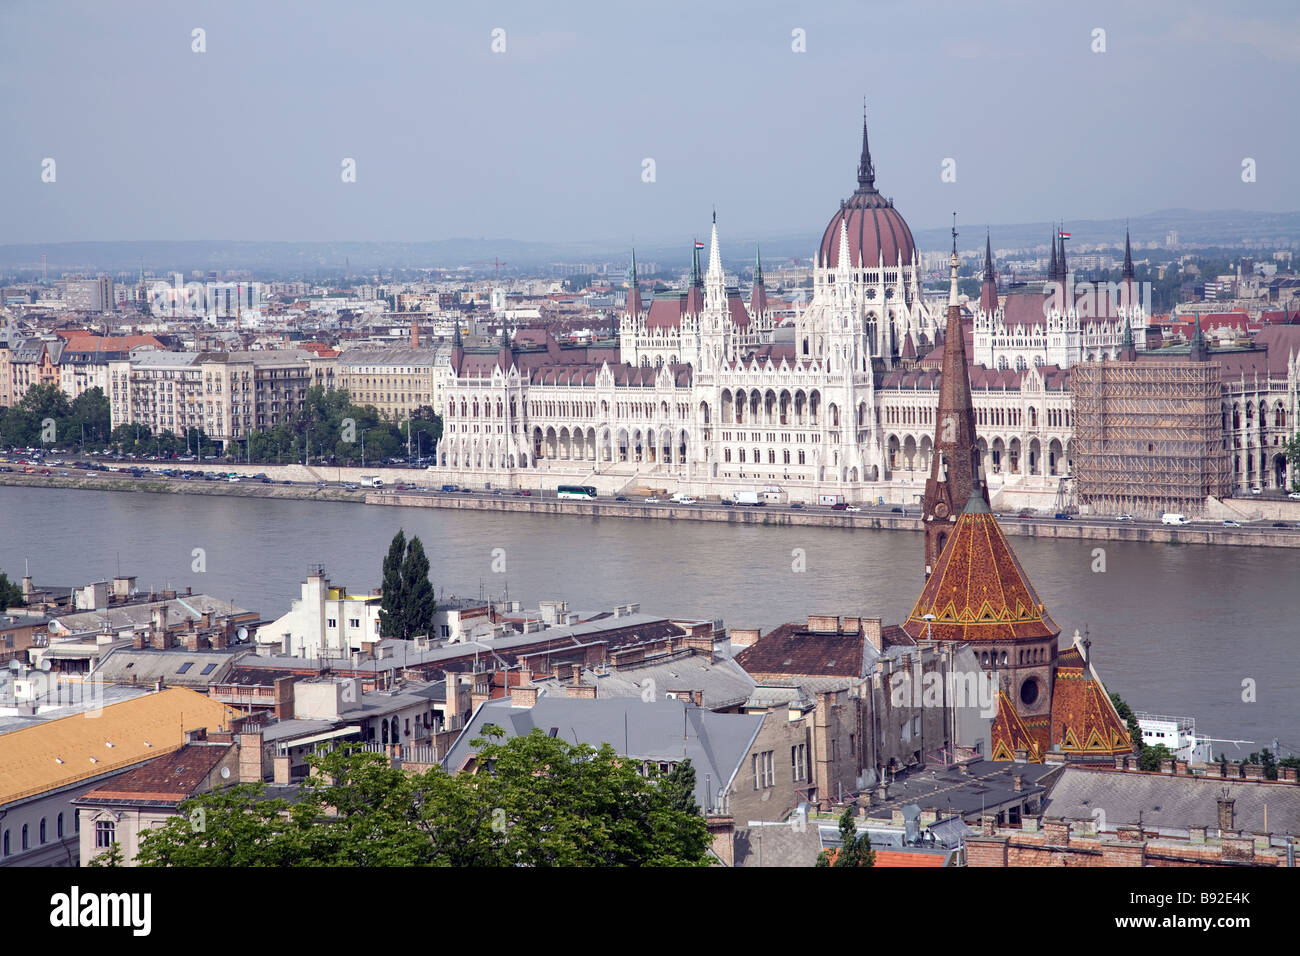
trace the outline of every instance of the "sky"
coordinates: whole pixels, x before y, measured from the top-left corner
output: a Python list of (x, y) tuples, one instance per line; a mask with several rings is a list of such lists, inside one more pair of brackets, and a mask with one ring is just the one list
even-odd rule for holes
[[(1300, 52), (1300, 3), (1257, 0), (1240, 8), (1212, 2), (862, 2), (450, 3), (439, 0), (218, 0), (0, 0), (0, 243), (137, 240), (417, 241), (468, 238), (636, 243), (706, 234), (715, 207), (722, 234), (736, 240), (818, 232), (855, 187), (864, 96), (878, 185), (916, 230), (945, 225), (955, 209), (964, 222), (995, 223), (1129, 217), (1167, 208), (1285, 210), (1298, 208), (1300, 135), (1294, 107)], [(342, 181), (347, 159), (355, 162), (355, 182)], [(1254, 182), (1242, 181), (1247, 159), (1254, 161)]]

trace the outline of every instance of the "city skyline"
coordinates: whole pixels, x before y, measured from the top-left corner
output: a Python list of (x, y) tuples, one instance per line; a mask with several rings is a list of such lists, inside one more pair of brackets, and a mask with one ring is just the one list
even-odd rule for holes
[[(317, 18), (241, 5), (197, 5), (182, 12), (141, 2), (130, 19), (89, 5), (66, 4), (67, 17), (48, 18), (45, 7), (19, 3), (0, 14), (7, 64), (0, 117), (19, 134), (0, 162), (11, 211), (0, 244), (121, 240), (420, 241), (466, 236), (513, 240), (664, 242), (696, 227), (716, 204), (734, 241), (807, 233), (848, 193), (864, 95), (879, 186), (919, 228), (939, 227), (956, 207), (968, 223), (1120, 218), (1171, 208), (1269, 210), (1283, 209), (1297, 190), (1284, 161), (1298, 145), (1289, 124), (1267, 122), (1267, 97), (1294, 69), (1300, 20), (1280, 3), (1239, 19), (1159, 3), (1134, 13), (1112, 4), (1077, 13), (884, 5), (867, 10), (831, 4), (812, 11), (732, 6), (712, 22), (691, 19), (687, 9), (640, 19), (579, 4), (559, 13), (507, 7), (484, 14), (404, 8), (382, 19), (333, 3)], [(864, 60), (858, 39), (883, 28), (919, 41), (888, 45)], [(77, 61), (77, 70), (49, 70), (50, 62)], [(344, 182), (348, 159), (355, 161), (355, 182)], [(79, 81), (88, 70), (104, 78), (93, 85)]]

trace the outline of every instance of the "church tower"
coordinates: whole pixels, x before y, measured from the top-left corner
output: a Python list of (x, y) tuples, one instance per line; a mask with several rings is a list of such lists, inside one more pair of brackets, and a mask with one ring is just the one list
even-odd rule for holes
[(950, 258), (950, 292), (942, 362), (942, 375), (930, 476), (921, 502), (925, 532), (925, 575), (928, 579), (936, 565), (958, 516), (974, 493), (987, 502), (983, 486), (966, 355), (965, 338), (958, 299), (958, 276), (959, 260), (956, 247), (957, 231), (953, 228), (953, 251)]

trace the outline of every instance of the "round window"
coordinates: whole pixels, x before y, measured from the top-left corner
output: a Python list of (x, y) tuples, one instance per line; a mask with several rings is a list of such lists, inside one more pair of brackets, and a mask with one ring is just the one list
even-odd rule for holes
[(1020, 690), (1020, 700), (1025, 706), (1033, 705), (1036, 701), (1039, 695), (1039, 689), (1038, 682), (1035, 678), (1030, 678), (1023, 683)]

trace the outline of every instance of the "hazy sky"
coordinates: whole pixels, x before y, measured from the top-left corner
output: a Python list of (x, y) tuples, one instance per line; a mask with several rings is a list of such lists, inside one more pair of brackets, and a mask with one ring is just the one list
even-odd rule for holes
[[(954, 208), (966, 224), (1125, 217), (1165, 208), (1296, 210), (1300, 134), (1295, 103), (1300, 52), (1300, 5), (1288, 0), (1233, 5), (1216, 2), (1022, 3), (841, 2), (541, 3), (121, 0), (0, 0), (0, 243), (143, 239), (422, 240), (457, 237), (556, 240), (668, 241), (706, 232), (714, 203), (724, 238), (783, 236), (820, 229), (855, 185), (862, 97), (866, 94), (877, 183), (916, 229), (943, 225)], [(940, 181), (944, 158), (956, 160), (956, 183)], [(356, 183), (341, 182), (343, 159), (356, 160)], [(206, 53), (192, 52), (192, 29), (206, 30)], [(1242, 182), (1242, 160), (1255, 159), (1257, 182)], [(45, 158), (55, 159), (55, 183), (40, 181)], [(655, 182), (642, 182), (644, 159), (654, 159)], [(504, 30), (505, 52), (492, 52), (495, 28)], [(1095, 28), (1104, 29), (1105, 52), (1093, 52)], [(794, 30), (804, 31), (807, 52), (794, 52)]]

